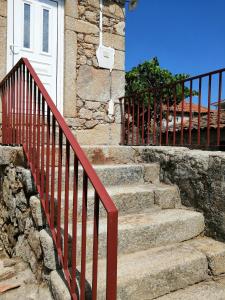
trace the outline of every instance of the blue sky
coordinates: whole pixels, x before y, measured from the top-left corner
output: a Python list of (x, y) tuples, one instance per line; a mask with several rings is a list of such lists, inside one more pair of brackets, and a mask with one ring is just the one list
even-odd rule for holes
[(126, 70), (130, 69), (138, 64), (157, 56), (162, 67), (169, 69), (172, 73), (187, 73), (191, 75), (195, 75), (206, 72), (225, 67), (225, 0), (139, 0), (139, 4), (136, 10), (131, 12), (127, 10), (126, 33)]

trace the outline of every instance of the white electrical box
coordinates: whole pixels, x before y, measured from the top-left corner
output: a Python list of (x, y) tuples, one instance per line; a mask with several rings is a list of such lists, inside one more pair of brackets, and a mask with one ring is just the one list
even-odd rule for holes
[(96, 53), (98, 61), (99, 67), (111, 70), (113, 69), (115, 56), (115, 49), (101, 45), (100, 45), (97, 50)]

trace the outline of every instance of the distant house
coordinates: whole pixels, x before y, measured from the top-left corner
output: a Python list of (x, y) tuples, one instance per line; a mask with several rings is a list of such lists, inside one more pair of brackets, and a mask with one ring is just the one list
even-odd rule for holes
[[(200, 106), (200, 110), (199, 107), (197, 104), (192, 103), (192, 109), (190, 106), (190, 102), (186, 100), (184, 100), (184, 102), (179, 103), (176, 107), (176, 118), (174, 115), (174, 106), (170, 106), (169, 111), (168, 124), (168, 128), (173, 128), (174, 124), (175, 121), (177, 126), (178, 126), (181, 124), (182, 120), (182, 110), (183, 112), (183, 124), (184, 124), (189, 121), (190, 115), (190, 109), (192, 112), (192, 118), (196, 117), (199, 113), (203, 116), (207, 114), (208, 110), (209, 109), (203, 106)], [(163, 127), (166, 128), (167, 126), (167, 121), (165, 117), (163, 120)], [(168, 109), (164, 108), (163, 111), (166, 112), (167, 110)]]

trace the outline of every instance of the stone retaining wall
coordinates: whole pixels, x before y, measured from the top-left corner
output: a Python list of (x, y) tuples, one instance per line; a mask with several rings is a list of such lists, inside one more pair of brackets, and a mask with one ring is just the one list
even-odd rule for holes
[(46, 223), (44, 214), (33, 180), (30, 170), (26, 168), (26, 163), (21, 147), (0, 146), (0, 241), (10, 257), (18, 256), (22, 258), (25, 262), (29, 263), (31, 269), (39, 282), (46, 280), (51, 289), (54, 299), (62, 299), (69, 300), (70, 296), (65, 284), (61, 277), (62, 276), (56, 252), (51, 235), (50, 231)]
[(186, 148), (172, 147), (154, 147), (134, 147), (141, 157), (141, 161), (148, 162), (160, 162), (160, 177), (163, 182), (175, 184), (179, 187), (181, 196), (182, 204), (189, 207), (193, 207), (197, 210), (203, 212), (205, 217), (207, 234), (218, 239), (225, 240), (225, 153), (218, 151), (212, 151), (190, 150)]

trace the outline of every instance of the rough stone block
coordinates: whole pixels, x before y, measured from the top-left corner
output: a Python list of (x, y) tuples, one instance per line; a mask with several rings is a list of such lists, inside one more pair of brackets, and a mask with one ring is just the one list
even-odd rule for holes
[(33, 194), (35, 194), (37, 192), (36, 188), (36, 184), (35, 186), (34, 181), (30, 170), (28, 169), (21, 168), (23, 169), (21, 169), (22, 173), (22, 182), (26, 193), (30, 195)]
[(159, 183), (159, 177), (160, 169), (160, 165), (156, 163), (157, 164), (144, 164), (144, 178), (145, 182), (152, 183)]
[(115, 63), (113, 69), (116, 70), (120, 70), (124, 71), (125, 69), (125, 52), (123, 51), (116, 50), (115, 53)]
[(73, 131), (80, 144), (85, 145), (118, 145), (120, 142), (121, 127), (120, 124), (100, 124), (96, 126), (92, 129), (80, 130)]
[(78, 16), (78, 5), (77, 0), (66, 0), (65, 3), (65, 15), (68, 16), (75, 18), (79, 17)]
[(125, 23), (126, 22), (122, 21), (118, 23), (114, 26), (114, 27), (117, 33), (118, 34), (124, 36), (125, 34)]
[(114, 34), (106, 32), (104, 33), (103, 34), (103, 41), (105, 46), (112, 47), (118, 50), (126, 51), (125, 50), (125, 40), (124, 36)]
[(50, 275), (50, 279), (51, 289), (55, 300), (71, 300), (71, 297), (68, 289), (63, 278), (63, 276), (62, 271), (52, 271)]
[(112, 97), (115, 103), (119, 102), (119, 98), (124, 96), (125, 92), (125, 72), (123, 71), (114, 70), (112, 73)]
[(219, 242), (214, 240), (210, 238), (205, 237), (203, 238), (195, 239), (187, 242), (187, 243), (205, 254), (208, 260), (209, 267), (213, 275), (219, 275), (223, 273), (225, 273), (225, 243)]
[(108, 70), (96, 69), (90, 66), (85, 65), (80, 67), (78, 74), (77, 85), (77, 92), (78, 96), (82, 99), (88, 100), (92, 100), (104, 102), (108, 101), (110, 98), (110, 81), (109, 72)]
[(40, 240), (43, 253), (43, 258), (45, 267), (51, 270), (55, 270), (59, 267), (57, 255), (54, 245), (54, 243), (50, 233), (48, 230), (42, 229), (40, 232)]
[(37, 227), (44, 227), (46, 225), (46, 221), (43, 209), (42, 208), (41, 202), (39, 198), (36, 196), (32, 196), (29, 201), (30, 203), (31, 213), (35, 223)]
[(63, 104), (63, 113), (65, 117), (75, 117), (76, 115), (76, 75), (77, 53), (77, 34), (73, 31), (69, 30), (65, 30), (65, 50), (64, 57), (65, 55), (64, 66), (64, 99), (66, 99)]
[(72, 30), (73, 30), (79, 33), (92, 34), (98, 34), (99, 32), (99, 28), (97, 26), (85, 21), (81, 20), (79, 20), (77, 19), (74, 25)]

